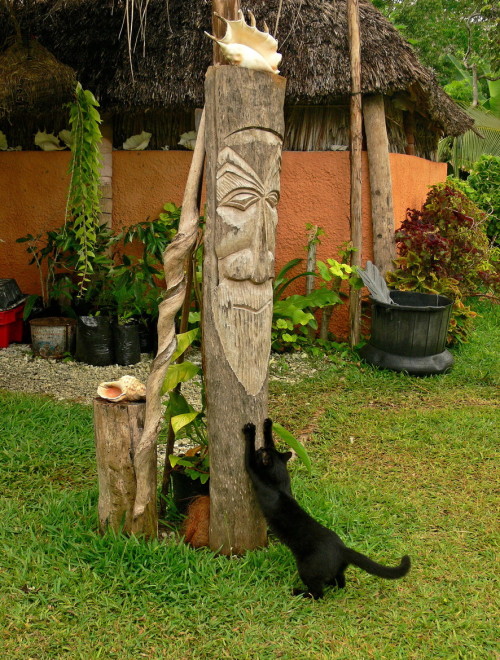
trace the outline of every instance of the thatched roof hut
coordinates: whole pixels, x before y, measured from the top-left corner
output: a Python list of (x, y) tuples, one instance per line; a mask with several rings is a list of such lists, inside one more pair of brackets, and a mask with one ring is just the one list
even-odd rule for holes
[[(154, 134), (149, 148), (177, 148), (178, 135), (194, 127), (194, 109), (203, 105), (204, 77), (212, 58), (212, 45), (202, 32), (211, 30), (211, 0), (149, 0), (143, 43), (137, 19), (131, 36), (134, 49), (131, 68), (122, 0), (39, 0), (32, 3), (18, 3), (17, 18), (21, 27), (29, 22), (30, 31), (60, 61), (76, 71), (79, 81), (97, 96), (103, 112), (114, 115), (116, 147), (133, 133), (148, 130)], [(287, 131), (286, 148), (302, 150), (342, 149), (348, 145), (348, 114), (350, 83), (346, 7), (346, 0), (283, 0), (278, 19), (279, 0), (254, 0), (241, 3), (244, 11), (252, 9), (259, 25), (264, 18), (278, 39), (283, 58), (281, 72), (287, 79), (286, 115)], [(471, 120), (440, 88), (432, 71), (420, 64), (414, 52), (390, 23), (368, 0), (360, 0), (363, 94), (382, 93), (385, 98), (391, 151), (405, 152), (407, 119), (410, 115), (415, 134), (415, 154), (432, 158), (438, 139), (444, 135), (459, 135), (471, 127)], [(13, 29), (0, 11), (0, 45)]]

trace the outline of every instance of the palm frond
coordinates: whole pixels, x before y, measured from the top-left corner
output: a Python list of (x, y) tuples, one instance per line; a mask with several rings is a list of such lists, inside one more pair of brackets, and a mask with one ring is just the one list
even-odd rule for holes
[(473, 108), (464, 108), (475, 123), (474, 130), (468, 130), (464, 134), (454, 138), (446, 138), (440, 141), (438, 148), (438, 160), (447, 161), (452, 164), (456, 176), (460, 169), (470, 171), (475, 163), (483, 153), (500, 157), (500, 119), (490, 112), (480, 107)]

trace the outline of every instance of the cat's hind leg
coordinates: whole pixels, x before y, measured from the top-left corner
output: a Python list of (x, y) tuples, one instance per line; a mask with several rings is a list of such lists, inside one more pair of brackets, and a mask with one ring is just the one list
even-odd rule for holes
[(345, 588), (346, 584), (344, 573), (345, 569), (347, 568), (348, 564), (341, 564), (333, 578), (326, 583), (329, 585), (341, 589)]
[(295, 589), (293, 593), (296, 595), (301, 595), (305, 597), (313, 598), (317, 600), (323, 597), (323, 592), (324, 576), (318, 571), (314, 569), (306, 563), (305, 565), (298, 565), (299, 573), (300, 578), (306, 586), (306, 589)]
[(306, 589), (295, 588), (292, 592), (294, 596), (302, 596), (305, 598), (312, 598), (316, 600), (321, 599), (324, 594), (322, 584), (322, 580), (317, 582), (308, 584)]
[(344, 576), (343, 572), (339, 572), (332, 580), (328, 582), (328, 584), (339, 589), (341, 589), (345, 588), (346, 584), (345, 576)]

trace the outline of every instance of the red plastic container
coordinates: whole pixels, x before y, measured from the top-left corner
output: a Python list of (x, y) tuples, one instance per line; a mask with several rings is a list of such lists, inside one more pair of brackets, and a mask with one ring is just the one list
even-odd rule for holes
[(0, 348), (6, 348), (13, 342), (21, 342), (23, 334), (23, 318), (24, 302), (19, 305), (9, 310), (0, 312)]

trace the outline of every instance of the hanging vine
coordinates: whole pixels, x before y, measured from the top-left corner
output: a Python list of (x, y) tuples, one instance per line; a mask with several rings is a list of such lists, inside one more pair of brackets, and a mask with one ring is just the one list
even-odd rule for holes
[(83, 89), (78, 82), (75, 94), (75, 99), (70, 105), (70, 121), (72, 136), (71, 150), (72, 154), (69, 171), (71, 177), (65, 213), (65, 228), (71, 227), (77, 243), (76, 249), (78, 257), (76, 271), (80, 279), (80, 290), (84, 291), (93, 271), (94, 249), (101, 211), (100, 206), (101, 193), (100, 188), (101, 162), (99, 147), (102, 137), (99, 126), (101, 119), (97, 108), (99, 104), (91, 92)]

